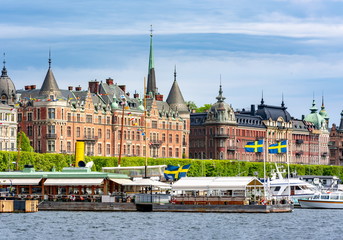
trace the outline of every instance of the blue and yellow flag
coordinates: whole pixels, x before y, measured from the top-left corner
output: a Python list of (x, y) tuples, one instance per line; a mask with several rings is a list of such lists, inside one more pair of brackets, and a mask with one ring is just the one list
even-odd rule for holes
[(178, 178), (179, 168), (179, 166), (167, 165), (167, 167), (164, 172), (164, 176), (166, 180), (170, 180), (173, 181)]
[(192, 164), (187, 164), (189, 165), (185, 165), (179, 168), (178, 173), (179, 171), (178, 177), (179, 179), (183, 177), (186, 177), (188, 171), (191, 165)]
[(281, 141), (277, 143), (269, 145), (268, 149), (269, 153), (274, 154), (283, 153), (287, 153), (287, 140), (282, 140), (284, 141)]
[(263, 152), (263, 148), (264, 140), (262, 140), (264, 139), (252, 142), (247, 142), (247, 144), (245, 146), (245, 151), (248, 152)]

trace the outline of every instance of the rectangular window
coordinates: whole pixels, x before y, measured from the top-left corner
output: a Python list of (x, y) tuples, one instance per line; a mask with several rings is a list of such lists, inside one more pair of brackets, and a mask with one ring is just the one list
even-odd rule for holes
[(28, 112), (30, 113), (27, 113), (27, 121), (32, 121), (32, 112)]
[(175, 138), (176, 143), (178, 144), (179, 142), (179, 135), (177, 134)]
[(71, 137), (71, 128), (69, 125), (67, 128), (67, 137)]
[(101, 155), (102, 153), (102, 144), (100, 143), (98, 143), (98, 155)]
[[(32, 126), (28, 126), (28, 128), (27, 126), (28, 136), (33, 136), (33, 127)], [(7, 134), (6, 133), (6, 135), (7, 135)]]
[(48, 152), (55, 152), (55, 141), (51, 140), (48, 140)]
[(41, 119), (41, 116), (40, 109), (37, 109), (37, 119)]
[(48, 134), (55, 134), (55, 125), (48, 125)]
[(107, 129), (106, 134), (106, 138), (109, 139), (110, 139), (110, 131), (111, 130)]
[(77, 122), (81, 122), (81, 118), (80, 114), (77, 114)]
[(102, 130), (100, 129), (98, 129), (98, 137), (99, 139), (102, 138)]
[(172, 134), (169, 134), (169, 141), (168, 139), (169, 143), (172, 143)]
[(98, 116), (98, 124), (101, 124), (102, 122), (102, 117), (100, 116)]
[(68, 122), (71, 122), (71, 113), (68, 113), (67, 118)]
[(110, 118), (109, 115), (106, 119), (106, 124), (110, 124)]
[(152, 121), (152, 128), (158, 129), (157, 128), (157, 121)]
[(173, 157), (172, 152), (172, 148), (170, 146), (169, 151), (169, 157)]
[(175, 157), (178, 158), (179, 158), (179, 148), (176, 148), (175, 151)]
[(21, 122), (22, 120), (22, 113), (18, 113), (18, 122)]
[(80, 137), (80, 133), (81, 135), (80, 131), (81, 131), (79, 126), (78, 128), (77, 126), (76, 131), (76, 137)]
[(166, 138), (166, 134), (164, 133), (162, 133), (162, 142), (165, 142)]
[(88, 123), (92, 123), (92, 122), (93, 118), (92, 120), (92, 115), (86, 115), (86, 122)]
[(71, 151), (71, 142), (67, 142), (67, 152), (70, 153)]
[(110, 155), (110, 144), (107, 144), (106, 147), (106, 155)]
[(53, 108), (48, 108), (48, 119), (55, 119), (55, 109)]
[(137, 131), (136, 136), (136, 140), (139, 141), (140, 141), (141, 132), (139, 131)]

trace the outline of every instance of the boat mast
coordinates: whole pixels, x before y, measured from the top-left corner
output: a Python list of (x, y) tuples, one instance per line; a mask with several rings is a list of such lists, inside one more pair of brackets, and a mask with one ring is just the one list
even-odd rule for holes
[(147, 178), (147, 150), (148, 152), (147, 145), (147, 123), (146, 119), (147, 115), (146, 102), (146, 79), (144, 76), (144, 128), (145, 144), (145, 169), (144, 178)]

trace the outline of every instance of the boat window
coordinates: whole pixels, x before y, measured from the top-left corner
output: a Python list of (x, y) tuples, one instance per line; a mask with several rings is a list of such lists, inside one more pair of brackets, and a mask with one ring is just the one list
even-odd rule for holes
[(278, 187), (275, 187), (274, 191), (279, 191), (281, 187), (280, 186), (276, 186)]
[(319, 195), (315, 195), (314, 194), (313, 199), (319, 199)]
[(343, 195), (341, 193), (340, 198), (340, 200), (343, 200)]
[(331, 199), (338, 200), (339, 199), (339, 195), (331, 195)]
[(322, 194), (321, 199), (329, 199), (329, 195), (323, 195)]
[(295, 186), (295, 190), (302, 190), (299, 186)]

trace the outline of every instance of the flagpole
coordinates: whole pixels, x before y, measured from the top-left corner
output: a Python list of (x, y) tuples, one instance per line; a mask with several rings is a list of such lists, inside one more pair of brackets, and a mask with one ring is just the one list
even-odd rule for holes
[(288, 171), (287, 169), (288, 173), (288, 187), (289, 189), (288, 198), (290, 201), (291, 197), (290, 199), (291, 194), (290, 179), (290, 172), (289, 159), (288, 140), (286, 140), (286, 146), (287, 152), (286, 150), (287, 165)]
[(265, 140), (262, 141), (264, 142), (263, 147), (264, 151), (263, 152), (264, 170), (264, 193), (265, 201), (267, 196), (266, 189), (267, 191), (266, 185), (267, 187), (266, 171), (266, 145)]

